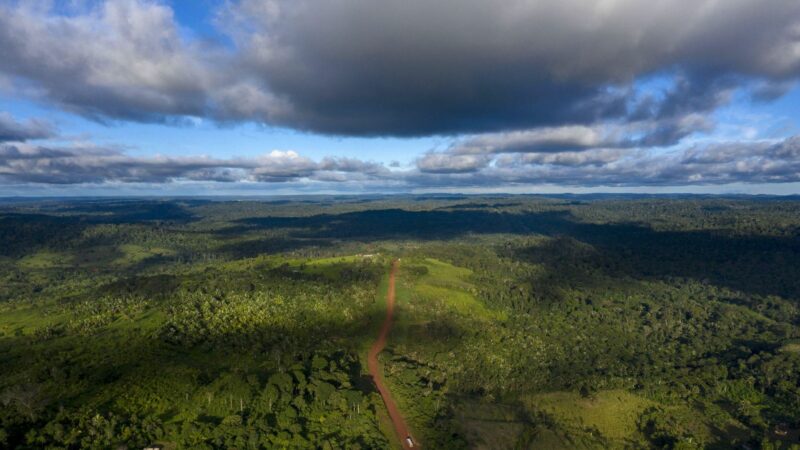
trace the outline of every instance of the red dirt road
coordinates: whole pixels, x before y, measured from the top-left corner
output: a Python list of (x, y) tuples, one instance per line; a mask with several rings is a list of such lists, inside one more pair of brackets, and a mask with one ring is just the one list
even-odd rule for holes
[(421, 447), (419, 443), (414, 440), (413, 447), (409, 445), (406, 439), (411, 436), (407, 426), (396, 404), (384, 382), (382, 369), (378, 361), (378, 355), (385, 347), (388, 335), (391, 331), (395, 301), (395, 280), (398, 267), (398, 261), (393, 261), (389, 277), (387, 297), (387, 312), (378, 337), (371, 348), (368, 354), (368, 370), (384, 402), (398, 438), (401, 444), (404, 449), (417, 448)]

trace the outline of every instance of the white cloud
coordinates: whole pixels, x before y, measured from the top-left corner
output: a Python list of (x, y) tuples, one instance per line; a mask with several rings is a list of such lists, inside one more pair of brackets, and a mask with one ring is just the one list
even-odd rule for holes
[(490, 156), (484, 155), (458, 154), (444, 153), (436, 153), (432, 152), (426, 154), (417, 160), (416, 164), (418, 169), (423, 172), (434, 173), (461, 173), (474, 172), (482, 168), (486, 167), (491, 160)]

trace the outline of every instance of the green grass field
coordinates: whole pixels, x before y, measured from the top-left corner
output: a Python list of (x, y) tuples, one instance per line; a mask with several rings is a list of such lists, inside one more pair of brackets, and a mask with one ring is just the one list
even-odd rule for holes
[(780, 351), (790, 353), (800, 353), (800, 342), (795, 342), (791, 343), (788, 343), (784, 345), (780, 348)]
[(73, 259), (72, 255), (60, 252), (45, 251), (43, 250), (31, 255), (26, 256), (18, 261), (20, 268), (31, 270), (32, 269), (51, 269), (65, 267), (71, 263)]
[(623, 390), (599, 391), (588, 399), (575, 392), (558, 392), (539, 394), (531, 397), (525, 401), (526, 406), (532, 410), (545, 413), (565, 428), (583, 430), (594, 429), (609, 440), (618, 442), (627, 441), (636, 442), (640, 441), (637, 429), (637, 421), (644, 410), (651, 406), (655, 406), (655, 402)]
[(505, 315), (500, 312), (490, 310), (477, 300), (473, 293), (475, 288), (469, 280), (472, 270), (455, 266), (433, 258), (425, 258), (409, 261), (410, 267), (408, 271), (419, 271), (418, 268), (423, 267), (422, 275), (414, 278), (410, 294), (415, 297), (414, 304), (425, 305), (419, 318), (425, 319), (425, 310), (441, 309), (474, 319), (489, 320), (505, 320)]

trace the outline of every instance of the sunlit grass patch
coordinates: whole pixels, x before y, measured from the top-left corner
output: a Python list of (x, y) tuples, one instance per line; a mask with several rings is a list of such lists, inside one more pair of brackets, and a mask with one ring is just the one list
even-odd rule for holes
[(0, 312), (0, 338), (5, 337), (10, 337), (16, 335), (28, 335), (64, 322), (68, 318), (67, 314), (54, 312), (49, 308), (53, 305), (53, 301), (48, 301), (36, 306), (18, 305), (5, 305)]
[(784, 352), (795, 353), (800, 353), (800, 343), (791, 343), (785, 345), (780, 348), (780, 351)]
[(474, 287), (468, 280), (473, 271), (468, 269), (455, 266), (433, 258), (426, 258), (421, 261), (413, 261), (413, 265), (425, 267), (422, 271), (416, 270), (419, 274), (413, 282), (412, 291), (425, 301), (431, 301), (438, 302), (457, 313), (471, 318), (503, 320), (506, 315), (488, 309), (473, 295)]
[(171, 256), (175, 254), (174, 250), (166, 248), (154, 247), (148, 247), (132, 244), (126, 244), (119, 246), (119, 250), (123, 255), (114, 260), (112, 264), (125, 266), (139, 263), (150, 258), (157, 257)]
[(649, 407), (657, 405), (653, 401), (622, 390), (599, 391), (590, 397), (584, 397), (576, 392), (555, 392), (540, 394), (526, 399), (526, 404), (530, 409), (543, 412), (567, 428), (586, 429), (597, 429), (604, 437), (614, 440), (624, 440), (633, 438), (637, 433), (637, 423), (643, 411)]
[(65, 253), (44, 250), (24, 257), (18, 262), (19, 267), (26, 269), (48, 269), (68, 266), (72, 261), (72, 256)]

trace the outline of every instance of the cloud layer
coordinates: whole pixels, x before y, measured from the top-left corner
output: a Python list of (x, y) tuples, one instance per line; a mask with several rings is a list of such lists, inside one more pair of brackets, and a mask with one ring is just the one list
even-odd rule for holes
[(556, 184), (564, 186), (653, 186), (714, 185), (734, 183), (780, 183), (800, 181), (800, 137), (793, 137), (777, 142), (757, 141), (695, 145), (678, 150), (663, 151), (648, 149), (595, 149), (580, 151), (521, 153), (505, 153), (498, 155), (467, 155), (447, 153), (430, 154), (420, 158), (413, 169), (393, 169), (379, 163), (354, 159), (330, 158), (315, 161), (292, 151), (275, 150), (255, 158), (220, 159), (203, 156), (173, 157), (132, 157), (119, 150), (89, 146), (77, 147), (54, 147), (23, 143), (0, 144), (0, 184), (85, 184), (206, 182), (225, 183), (236, 182), (250, 185), (282, 183), (355, 185), (363, 189), (404, 189), (501, 186)]
[[(12, 2), (0, 8), (0, 73), (27, 94), (98, 120), (180, 121), (193, 116), (225, 122), (247, 121), (340, 135), (417, 135), (489, 132), (543, 127), (592, 126), (608, 122), (652, 122), (664, 125), (694, 114), (704, 114), (725, 103), (734, 89), (751, 89), (753, 97), (763, 100), (778, 97), (800, 73), (800, 4), (795, 0), (771, 0), (767, 8), (760, 0), (514, 0), (502, 3), (473, 0), (363, 2), (359, 0), (243, 0), (226, 2), (217, 15), (220, 43), (195, 38), (178, 24), (169, 6), (151, 0), (109, 0), (67, 16), (57, 15), (37, 2)], [(669, 87), (657, 96), (641, 86), (655, 75), (669, 79)], [(676, 139), (666, 128), (664, 139)]]
[(9, 114), (4, 112), (0, 112), (0, 143), (12, 141), (24, 141), (38, 139), (44, 139), (54, 137), (56, 133), (54, 126), (47, 122), (40, 120), (30, 120), (26, 122), (22, 122), (17, 120)]
[(217, 159), (204, 156), (174, 157), (159, 156), (149, 157), (132, 157), (117, 149), (88, 146), (78, 147), (52, 147), (20, 143), (0, 144), (0, 182), (7, 184), (22, 183), (64, 184), (105, 183), (170, 183), (180, 181), (239, 182), (282, 182), (302, 180), (345, 181), (375, 178), (386, 174), (388, 170), (380, 164), (356, 160), (336, 158), (326, 158), (317, 162), (291, 151), (275, 150), (256, 158)]

